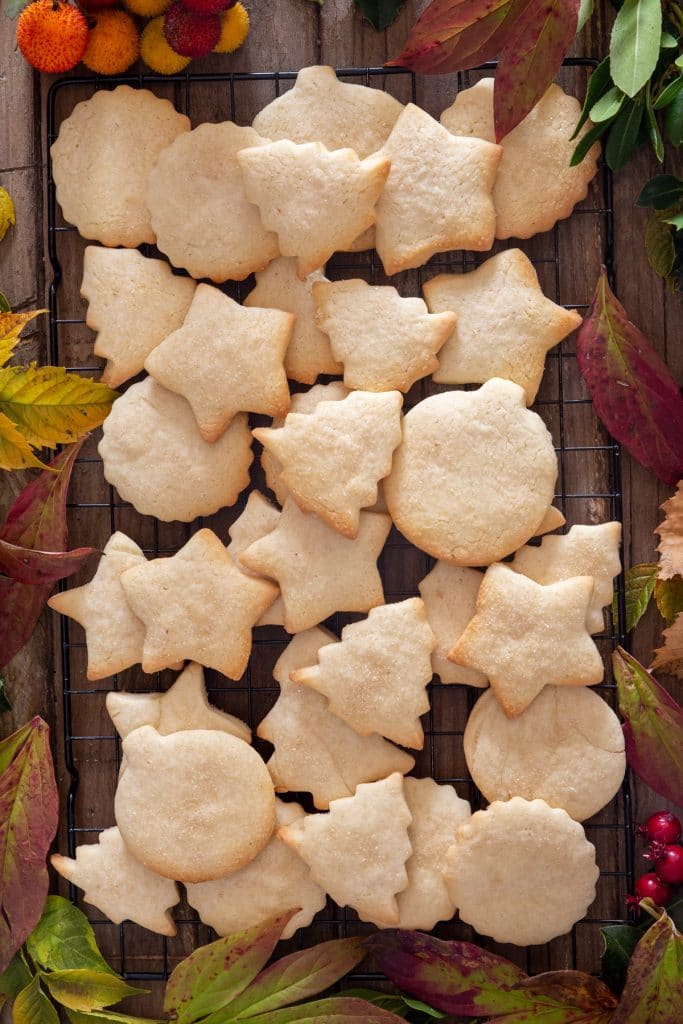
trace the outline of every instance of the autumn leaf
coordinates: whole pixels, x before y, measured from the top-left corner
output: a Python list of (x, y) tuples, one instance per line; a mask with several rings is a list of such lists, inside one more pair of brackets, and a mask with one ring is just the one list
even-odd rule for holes
[[(662, 670), (667, 673), (674, 674), (683, 679), (683, 613), (679, 613), (671, 626), (663, 631), (664, 645), (655, 650), (652, 665), (652, 670)], [(683, 728), (680, 735), (683, 743)]]
[[(282, 1008), (253, 1018), (251, 1024), (405, 1024), (404, 1018), (397, 1016), (391, 1012), (359, 999), (340, 997), (330, 997), (322, 1000), (291, 1007)], [(227, 1024), (228, 1018), (224, 1018)]]
[(59, 896), (49, 896), (39, 922), (28, 938), (26, 944), (27, 950), (33, 962), (46, 970), (55, 971), (85, 969), (114, 974), (98, 949), (93, 929), (85, 915), (67, 899)]
[(11, 421), (33, 447), (51, 447), (76, 441), (89, 431), (104, 421), (117, 394), (105, 385), (66, 371), (64, 367), (54, 366), (38, 367), (33, 363), (26, 367), (5, 367), (0, 370), (0, 412)]
[(21, 332), (24, 326), (42, 313), (47, 313), (46, 308), (22, 313), (14, 313), (9, 310), (0, 311), (0, 367), (4, 366), (11, 356), (18, 341)]
[(679, 480), (676, 493), (659, 507), (666, 514), (663, 521), (654, 531), (659, 534), (660, 542), (657, 548), (660, 555), (659, 577), (664, 580), (669, 579), (677, 575), (683, 575), (683, 480)]
[(268, 960), (281, 936), (284, 928), (296, 910), (271, 919), (265, 923), (230, 935), (198, 949), (175, 968), (167, 983), (163, 1010), (178, 1020), (179, 1024), (190, 1024), (227, 1006), (244, 991)]
[(322, 943), (314, 947), (296, 952), (275, 962), (259, 974), (255, 979), (230, 1005), (230, 1014), (232, 1018), (252, 1017), (310, 997), (326, 990), (352, 970), (366, 955), (364, 939), (356, 937)]
[[(637, 624), (645, 613), (654, 591), (657, 578), (658, 563), (641, 563), (631, 567), (625, 572), (625, 580), (626, 632), (630, 632)], [(617, 596), (615, 593), (613, 605), (613, 611), (615, 622), (618, 618), (618, 605)]]
[(383, 973), (399, 988), (447, 1014), (469, 1016), (489, 1016), (524, 1008), (529, 1002), (523, 995), (513, 994), (513, 990), (518, 983), (526, 979), (526, 974), (514, 964), (471, 943), (440, 940), (428, 935), (412, 931), (387, 930), (371, 937), (370, 949)]
[(56, 552), (38, 551), (11, 544), (0, 537), (0, 571), (17, 582), (34, 585), (52, 585), (59, 580), (72, 575), (80, 569), (94, 549), (82, 548), (66, 552)]
[(91, 1011), (87, 1013), (68, 1009), (67, 1008), (66, 1013), (69, 1021), (73, 1024), (105, 1024), (168, 1024), (167, 1020), (144, 1018), (122, 1014), (112, 1010)]
[(31, 447), (24, 437), (9, 418), (0, 412), (0, 469), (9, 470), (36, 468), (44, 468), (43, 464), (35, 456)]
[(595, 411), (610, 433), (627, 448), (633, 457), (667, 483), (676, 483), (683, 475), (683, 398), (676, 382), (666, 366), (637, 327), (629, 321), (623, 308), (611, 291), (604, 267), (598, 281), (590, 312), (579, 329), (577, 337), (577, 358), (579, 367), (591, 394)]
[(549, 1024), (610, 1024), (617, 1001), (610, 989), (600, 980), (582, 972), (569, 970), (544, 973), (527, 979), (518, 984), (513, 993), (523, 994), (529, 1003), (524, 1009), (493, 1018), (488, 1024), (528, 1024), (541, 1018)]
[(12, 1009), (12, 1018), (13, 1024), (59, 1024), (59, 1019), (56, 1011), (43, 991), (40, 985), (40, 980), (36, 975), (27, 987), (18, 994)]
[(635, 773), (656, 792), (675, 803), (679, 802), (683, 787), (683, 711), (671, 696), (634, 657), (618, 646), (612, 657), (620, 713), (624, 719), (623, 728), (627, 761)]
[[(602, 978), (616, 994), (620, 994), (624, 988), (629, 964), (635, 948), (647, 929), (653, 925), (653, 919), (647, 914), (643, 914), (644, 921), (637, 925), (625, 924), (609, 925), (600, 929), (604, 942), (604, 947), (601, 960), (601, 970)], [(675, 899), (666, 906), (667, 913), (679, 930), (683, 927), (683, 896)]]
[[(82, 445), (79, 443), (63, 450), (39, 476), (23, 489), (10, 509), (4, 526), (0, 532), (0, 541), (33, 550), (63, 552), (67, 546), (66, 499), (74, 463)], [(0, 666), (6, 665), (22, 648), (30, 637), (51, 590), (52, 584), (30, 585), (0, 576), (0, 615), (3, 625), (0, 635)], [(79, 549), (82, 555), (87, 549)]]
[(10, 227), (16, 224), (14, 203), (9, 193), (2, 187), (0, 187), (0, 241), (2, 241)]
[(683, 610), (683, 576), (676, 576), (665, 580), (658, 578), (655, 583), (654, 594), (659, 612), (666, 621), (668, 626), (672, 625), (676, 618)]
[(0, 743), (0, 950), (0, 972), (5, 970), (16, 952), (38, 922), (47, 896), (48, 882), (46, 856), (57, 829), (58, 797), (49, 745), (49, 729), (41, 719), (36, 717), (22, 729)]
[(129, 996), (139, 995), (145, 991), (130, 986), (115, 974), (86, 968), (53, 971), (44, 975), (44, 981), (53, 999), (65, 1007), (80, 1011), (89, 1012), (110, 1006)]
[(612, 1018), (612, 1024), (669, 1024), (680, 1019), (681, 1001), (681, 979), (683, 975), (683, 937), (666, 911), (655, 908), (651, 901), (643, 900), (641, 906), (658, 918), (638, 942), (630, 961), (624, 989), (618, 1006)]
[(500, 56), (494, 84), (494, 121), (496, 140), (498, 143), (523, 120), (551, 85), (576, 34), (579, 6), (579, 0), (530, 0), (511, 28)]

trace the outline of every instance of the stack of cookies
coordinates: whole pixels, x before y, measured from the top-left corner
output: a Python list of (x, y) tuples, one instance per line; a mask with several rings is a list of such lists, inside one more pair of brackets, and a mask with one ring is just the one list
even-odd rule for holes
[[(609, 706), (587, 688), (603, 680), (603, 663), (595, 642), (619, 567), (620, 524), (578, 526), (556, 536), (565, 519), (552, 505), (558, 469), (552, 436), (531, 406), (539, 389), (546, 353), (578, 326), (581, 317), (544, 297), (532, 264), (518, 248), (504, 249), (469, 273), (436, 275), (423, 286), (424, 298), (404, 296), (392, 285), (325, 278), (325, 262), (336, 252), (376, 248), (387, 275), (423, 265), (433, 254), (462, 248), (484, 252), (498, 239), (530, 236), (569, 215), (595, 173), (597, 146), (579, 168), (568, 167), (578, 103), (555, 86), (501, 146), (493, 143), (491, 79), (459, 94), (439, 122), (412, 103), (405, 107), (380, 90), (339, 82), (331, 68), (304, 68), (293, 87), (244, 127), (228, 122), (194, 127), (166, 101), (124, 85), (79, 104), (63, 124), (51, 152), (62, 212), (92, 244), (85, 251), (82, 291), (109, 385), (129, 384), (105, 423), (99, 448), (106, 480), (144, 516), (189, 522), (236, 504), (250, 480), (254, 438), (272, 500), (253, 489), (226, 537), (200, 527), (175, 555), (148, 560), (133, 538), (112, 535), (92, 581), (51, 598), (51, 607), (83, 624), (91, 681), (140, 663), (143, 671), (183, 670), (167, 693), (110, 693), (107, 703), (123, 752), (111, 830), (53, 865), (114, 921), (128, 919), (169, 935), (180, 882), (203, 920), (222, 934), (295, 909), (284, 936), (309, 923), (328, 897), (378, 926), (430, 928), (454, 915), (502, 942), (538, 944), (568, 931), (593, 901), (599, 868), (580, 823), (613, 798), (625, 769), (622, 732)], [(434, 678), (484, 689), (468, 721), (463, 748), (472, 778), (491, 806), (473, 815), (453, 787), (410, 777)], [(254, 628), (282, 627), (292, 638), (274, 668), (280, 696), (255, 731), (273, 749), (267, 762), (253, 749), (248, 725), (208, 704), (203, 666), (238, 681), (248, 666)], [(435, 561), (415, 595), (387, 605), (377, 563), (392, 526)], [(403, 413), (404, 396), (429, 374), (441, 388)], [(242, 303), (231, 299), (220, 286), (255, 275), (255, 285)], [(321, 624), (338, 611), (357, 613), (338, 638)], [(271, 417), (271, 426), (251, 428), (252, 415)], [(311, 811), (274, 793), (299, 794)], [(159, 250), (152, 258), (134, 248), (150, 242)]]

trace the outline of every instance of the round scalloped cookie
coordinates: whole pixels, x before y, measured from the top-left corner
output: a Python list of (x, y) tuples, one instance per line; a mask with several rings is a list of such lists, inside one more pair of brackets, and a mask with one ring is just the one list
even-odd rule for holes
[(143, 726), (129, 734), (123, 742), (125, 766), (120, 774), (115, 800), (116, 821), (127, 848), (147, 868), (165, 877), (184, 882), (199, 882), (222, 878), (251, 862), (271, 839), (275, 825), (275, 801), (273, 785), (268, 771), (259, 754), (245, 742), (224, 732), (209, 730), (189, 730), (162, 736), (150, 726)]
[(535, 534), (552, 501), (558, 466), (551, 436), (540, 417), (526, 408), (523, 388), (510, 381), (494, 378), (475, 391), (451, 391), (425, 398), (404, 416), (402, 443), (394, 454), (392, 472), (384, 482), (384, 495), (393, 522), (409, 541), (435, 557), (457, 565), (485, 566), (504, 558)]
[(610, 801), (621, 785), (626, 767), (623, 733), (617, 716), (602, 698), (585, 687), (568, 687), (546, 686), (521, 715), (513, 719), (507, 717), (491, 689), (481, 696), (469, 716), (463, 739), (465, 757), (472, 779), (488, 801), (506, 800), (515, 795), (531, 800), (542, 799), (552, 806), (564, 808), (577, 822), (591, 817)]
[(496, 801), (485, 810), (477, 812), (455, 832), (455, 840), (446, 857), (445, 878), (450, 897), (458, 908), (461, 920), (498, 942), (523, 946), (541, 944), (566, 933), (584, 916), (595, 897), (599, 871), (595, 858), (595, 848), (586, 838), (582, 826), (561, 809), (551, 807), (542, 800), (527, 801), (518, 796), (506, 802)]
[(252, 438), (245, 413), (236, 414), (225, 433), (212, 445), (202, 438), (189, 404), (185, 399), (163, 388), (150, 376), (129, 388), (113, 407), (103, 426), (103, 436), (97, 448), (102, 459), (105, 479), (116, 488), (122, 500), (131, 502), (138, 512), (166, 521), (178, 520), (188, 522), (232, 505), (249, 481), (249, 470), (253, 457), (251, 449)]
[(158, 98), (149, 91), (122, 85), (112, 90), (99, 90), (88, 100), (79, 103), (61, 125), (57, 139), (51, 148), (52, 169), (57, 196), (64, 218), (75, 226), (84, 238), (97, 240), (108, 247), (121, 246), (134, 248), (143, 243), (154, 243), (156, 239), (146, 201), (147, 179), (159, 153), (190, 128), (190, 118), (177, 112), (170, 101)]
[[(503, 153), (493, 192), (496, 215), (496, 239), (527, 238), (552, 228), (557, 221), (570, 216), (575, 205), (586, 197), (589, 184), (596, 173), (600, 147), (597, 142), (579, 165), (572, 167), (569, 163), (577, 141), (571, 138), (582, 109), (578, 100), (568, 95), (556, 84), (552, 84), (526, 118), (502, 140)], [(495, 143), (493, 115), (493, 78), (488, 77), (458, 94), (453, 104), (441, 114), (441, 123), (455, 135), (477, 137)], [(587, 131), (585, 126), (579, 138)]]

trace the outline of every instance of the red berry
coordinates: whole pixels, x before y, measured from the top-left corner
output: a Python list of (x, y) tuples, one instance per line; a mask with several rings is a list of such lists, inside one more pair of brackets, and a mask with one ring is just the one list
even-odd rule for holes
[(211, 52), (220, 39), (221, 23), (217, 14), (200, 14), (188, 10), (180, 0), (176, 0), (166, 12), (164, 16), (164, 33), (169, 46), (179, 55), (192, 58), (199, 58)]
[(655, 869), (657, 875), (661, 881), (670, 885), (678, 885), (683, 883), (683, 847), (679, 845), (671, 845), (665, 846), (662, 855), (656, 860)]
[(661, 810), (652, 814), (644, 825), (639, 825), (637, 831), (639, 835), (644, 836), (650, 843), (661, 843), (665, 845), (677, 843), (681, 835), (681, 823), (675, 815), (668, 811)]
[(234, 5), (237, 0), (183, 0), (184, 6), (189, 10), (199, 14), (220, 14)]
[(643, 875), (638, 878), (635, 884), (635, 896), (627, 895), (627, 902), (629, 906), (637, 906), (642, 899), (649, 897), (657, 906), (663, 906), (670, 900), (672, 893), (670, 886), (661, 881), (655, 873), (651, 872)]

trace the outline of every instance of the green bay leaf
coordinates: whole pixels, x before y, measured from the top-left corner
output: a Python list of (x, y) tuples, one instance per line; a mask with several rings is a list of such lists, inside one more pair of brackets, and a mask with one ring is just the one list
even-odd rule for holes
[(652, 76), (658, 61), (662, 26), (662, 12), (660, 0), (624, 0), (614, 24), (610, 41), (611, 76), (614, 83), (629, 97), (634, 97)]

